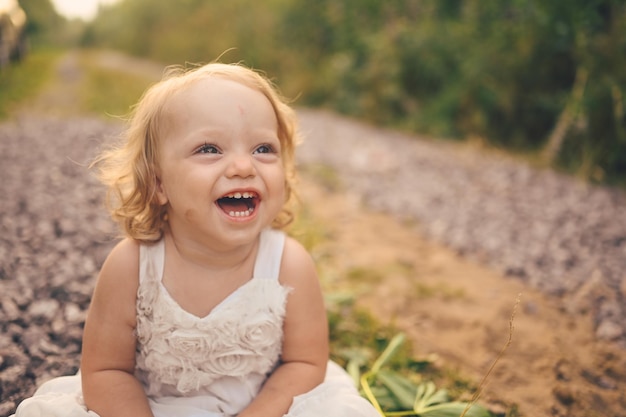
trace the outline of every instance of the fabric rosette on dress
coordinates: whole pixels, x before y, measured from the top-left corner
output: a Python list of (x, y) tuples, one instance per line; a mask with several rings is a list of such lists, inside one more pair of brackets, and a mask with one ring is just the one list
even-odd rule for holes
[[(203, 392), (203, 387), (211, 386), (215, 381), (226, 378), (247, 379), (252, 374), (259, 376), (250, 380), (262, 380), (278, 364), (282, 342), (282, 322), (284, 318), (286, 298), (290, 289), (283, 287), (276, 279), (251, 279), (219, 304), (206, 317), (198, 317), (181, 309), (162, 284), (159, 268), (144, 264), (146, 275), (138, 290), (137, 307), (137, 376), (143, 383), (149, 396), (164, 395), (195, 395)], [(153, 310), (153, 305), (159, 305), (159, 309)]]

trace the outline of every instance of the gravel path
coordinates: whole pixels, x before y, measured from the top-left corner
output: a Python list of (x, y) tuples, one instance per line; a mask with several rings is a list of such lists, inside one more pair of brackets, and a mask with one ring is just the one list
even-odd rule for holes
[(626, 194), (622, 190), (586, 185), (574, 179), (545, 170), (538, 170), (512, 159), (446, 143), (433, 142), (372, 127), (328, 113), (313, 111), (300, 111), (302, 127), (308, 138), (299, 150), (300, 160), (303, 164), (324, 164), (333, 168), (345, 187), (362, 196), (364, 204), (372, 208), (391, 213), (400, 219), (415, 222), (423, 234), (518, 279), (555, 297), (569, 311), (593, 310), (597, 338), (616, 341), (626, 348)]
[(11, 414), (21, 398), (32, 394), (36, 386), (53, 376), (70, 374), (77, 372), (83, 324), (97, 271), (111, 245), (112, 225), (103, 209), (102, 188), (89, 173), (86, 166), (103, 137), (114, 132), (117, 128), (94, 119), (63, 120), (22, 117), (18, 121), (0, 124), (0, 218), (0, 400), (0, 416)]
[[(568, 311), (592, 311), (596, 320), (596, 336), (626, 346), (626, 228), (625, 193), (615, 189), (589, 186), (551, 172), (536, 170), (510, 159), (481, 155), (471, 149), (426, 141), (374, 128), (323, 112), (305, 110), (299, 111), (307, 140), (298, 151), (300, 164), (330, 166), (345, 188), (361, 195), (364, 205), (393, 214), (430, 237), (548, 293)], [(21, 399), (32, 394), (37, 385), (51, 377), (77, 371), (82, 326), (97, 270), (113, 243), (114, 228), (103, 209), (102, 188), (91, 175), (86, 166), (104, 139), (117, 133), (121, 125), (88, 118), (61, 119), (26, 113), (0, 125), (0, 254), (0, 417), (11, 414)]]

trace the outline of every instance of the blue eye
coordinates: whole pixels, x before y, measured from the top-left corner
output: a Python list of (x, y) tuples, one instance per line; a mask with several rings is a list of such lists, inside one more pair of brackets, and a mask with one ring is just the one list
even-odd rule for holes
[(276, 153), (275, 149), (270, 145), (268, 144), (262, 144), (264, 145), (260, 145), (254, 152), (256, 154), (263, 154)]
[(197, 153), (208, 154), (217, 154), (219, 153), (219, 149), (215, 146), (210, 144), (205, 144), (200, 147), (197, 151)]

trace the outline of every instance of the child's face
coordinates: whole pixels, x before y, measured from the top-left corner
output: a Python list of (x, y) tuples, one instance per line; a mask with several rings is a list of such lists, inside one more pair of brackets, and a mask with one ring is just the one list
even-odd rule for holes
[(170, 229), (174, 234), (208, 244), (237, 245), (251, 242), (261, 230), (270, 225), (281, 210), (285, 200), (285, 177), (281, 156), (280, 142), (278, 138), (276, 116), (269, 100), (260, 92), (235, 82), (217, 78), (209, 78), (193, 84), (175, 95), (166, 108), (166, 123), (160, 143), (158, 198), (160, 203), (167, 206)]

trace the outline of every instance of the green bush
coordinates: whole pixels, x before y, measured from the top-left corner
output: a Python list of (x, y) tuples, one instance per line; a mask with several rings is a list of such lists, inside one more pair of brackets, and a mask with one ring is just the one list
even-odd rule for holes
[(54, 65), (59, 55), (58, 51), (48, 50), (36, 50), (31, 52), (28, 56), (20, 62), (2, 69), (0, 72), (0, 119), (6, 118), (22, 103), (36, 94), (47, 81), (51, 78)]
[[(610, 182), (626, 177), (625, 129), (626, 51), (626, 8), (619, 0), (513, 0), (505, 2), (497, 0), (317, 0), (291, 0), (210, 2), (195, 0), (127, 0), (107, 7), (85, 33), (84, 43), (118, 48), (167, 63), (209, 62), (227, 51), (223, 61), (238, 61), (266, 71), (290, 98), (298, 98), (297, 104), (327, 107), (383, 125), (457, 139), (477, 136), (497, 147), (538, 154), (553, 146), (555, 156), (546, 159), (563, 169), (594, 180)], [(575, 95), (577, 73), (587, 73), (581, 96)], [(562, 118), (563, 138), (552, 133)]]

